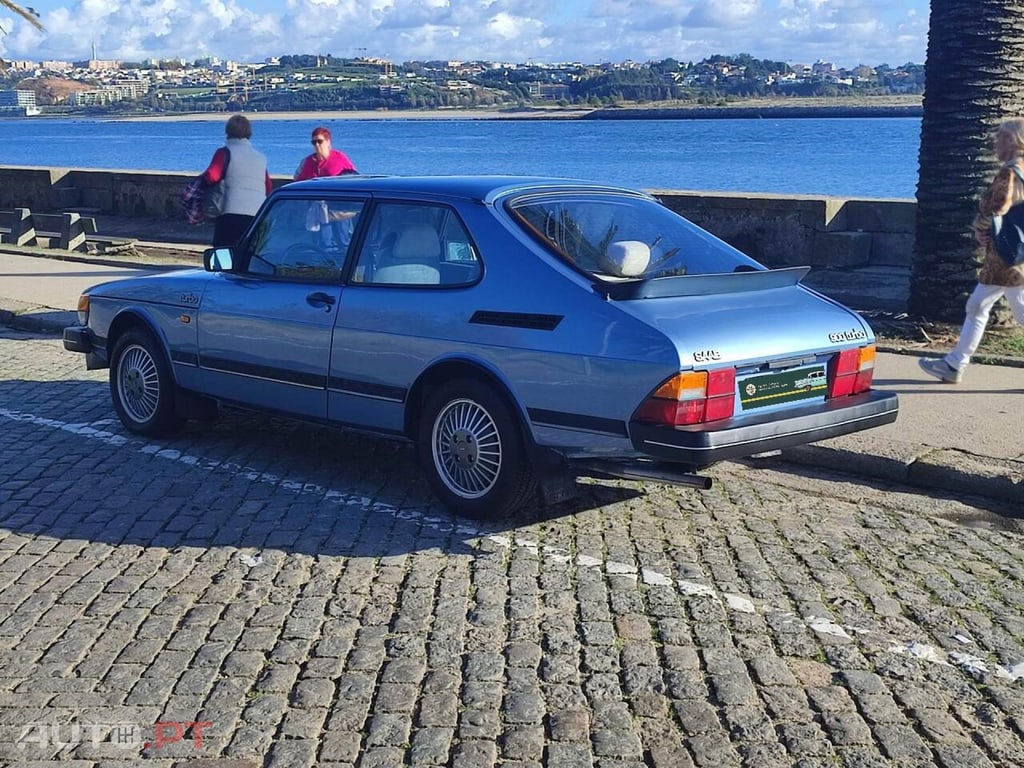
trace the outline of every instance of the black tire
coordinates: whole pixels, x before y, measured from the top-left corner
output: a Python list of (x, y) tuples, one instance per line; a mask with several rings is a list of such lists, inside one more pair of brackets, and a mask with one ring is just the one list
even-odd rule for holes
[(109, 382), (112, 401), (120, 421), (131, 433), (148, 436), (160, 436), (173, 433), (185, 422), (176, 412), (174, 382), (162, 349), (151, 333), (141, 328), (132, 328), (118, 338), (111, 358)]
[(427, 394), (418, 434), (419, 464), (439, 499), (456, 514), (479, 519), (500, 519), (508, 516), (535, 495), (537, 487), (535, 474), (529, 459), (518, 422), (504, 398), (488, 385), (475, 379), (458, 379), (444, 384)]

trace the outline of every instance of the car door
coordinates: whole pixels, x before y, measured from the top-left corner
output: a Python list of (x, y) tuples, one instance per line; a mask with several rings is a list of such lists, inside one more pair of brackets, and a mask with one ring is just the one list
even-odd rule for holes
[(363, 207), (363, 200), (283, 197), (271, 202), (232, 255), (233, 269), (215, 275), (204, 292), (198, 318), (198, 337), (202, 390), (221, 399), (305, 417), (325, 418), (327, 409), (327, 379), (333, 329), (341, 293), (341, 277), (354, 229)]
[(332, 345), (328, 417), (334, 421), (385, 431), (402, 432), (408, 388), (422, 371), (425, 364), (453, 346), (447, 340), (460, 325), (453, 315), (452, 295), (479, 281), (483, 266), (466, 230), (453, 208), (446, 205), (395, 201), (378, 201), (369, 216), (344, 294)]

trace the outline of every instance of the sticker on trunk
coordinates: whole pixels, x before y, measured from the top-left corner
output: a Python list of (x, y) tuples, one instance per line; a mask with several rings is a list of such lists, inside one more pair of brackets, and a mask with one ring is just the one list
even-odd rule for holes
[(739, 384), (739, 395), (742, 409), (746, 410), (822, 396), (827, 392), (828, 385), (824, 365), (752, 376), (743, 379)]

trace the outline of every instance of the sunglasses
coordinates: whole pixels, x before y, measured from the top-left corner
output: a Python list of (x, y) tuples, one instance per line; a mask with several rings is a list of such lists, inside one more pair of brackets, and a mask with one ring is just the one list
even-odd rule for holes
[(324, 139), (313, 139), (312, 141), (311, 139), (311, 144), (316, 145), (322, 144), (326, 142), (325, 141)]

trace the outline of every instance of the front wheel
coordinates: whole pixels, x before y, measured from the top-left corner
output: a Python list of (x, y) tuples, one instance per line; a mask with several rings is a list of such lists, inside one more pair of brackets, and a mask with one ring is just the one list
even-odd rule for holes
[(515, 511), (536, 491), (536, 478), (525, 449), (524, 440), (515, 417), (503, 398), (485, 383), (471, 379), (449, 381), (427, 395), (418, 435), (419, 461), (437, 496), (455, 513), (474, 518), (501, 518)]
[(162, 350), (152, 334), (142, 329), (131, 329), (120, 336), (115, 345), (111, 359), (109, 383), (113, 405), (122, 424), (133, 433), (148, 436), (166, 435), (176, 430), (183, 422), (175, 410), (175, 388), (170, 371)]

